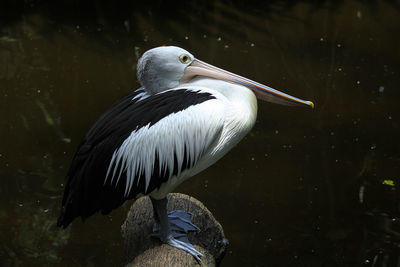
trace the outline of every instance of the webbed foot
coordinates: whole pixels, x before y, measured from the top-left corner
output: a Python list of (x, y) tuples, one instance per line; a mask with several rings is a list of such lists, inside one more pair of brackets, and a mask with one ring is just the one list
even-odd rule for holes
[(204, 255), (196, 250), (192, 244), (189, 241), (186, 234), (193, 231), (199, 231), (200, 229), (190, 221), (190, 214), (182, 210), (175, 210), (168, 213), (168, 219), (170, 226), (170, 235), (165, 239), (167, 240), (162, 240), (160, 232), (160, 227), (159, 223), (155, 222), (153, 228), (153, 232), (152, 236), (158, 238), (162, 241), (172, 246), (185, 251), (191, 254), (196, 260), (200, 262), (200, 257)]

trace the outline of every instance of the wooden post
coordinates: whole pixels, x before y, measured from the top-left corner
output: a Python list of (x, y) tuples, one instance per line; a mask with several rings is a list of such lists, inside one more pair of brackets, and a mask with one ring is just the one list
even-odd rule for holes
[(183, 266), (218, 266), (223, 258), (228, 242), (224, 235), (222, 227), (215, 219), (209, 210), (199, 201), (192, 197), (183, 194), (175, 193), (168, 194), (168, 211), (175, 210), (183, 210), (190, 213), (192, 222), (200, 228), (199, 232), (188, 233), (188, 238), (195, 248), (202, 253), (201, 263), (197, 262), (192, 255), (163, 243), (158, 239), (151, 237), (154, 220), (152, 205), (149, 197), (143, 197), (135, 201), (130, 210), (121, 230), (124, 241), (124, 247), (123, 266), (172, 266), (176, 267)]

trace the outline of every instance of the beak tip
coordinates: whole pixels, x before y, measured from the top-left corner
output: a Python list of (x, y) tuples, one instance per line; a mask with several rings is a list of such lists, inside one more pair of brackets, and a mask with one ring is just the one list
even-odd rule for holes
[(309, 105), (313, 110), (314, 108), (314, 103), (312, 101), (308, 101), (306, 102), (308, 106)]

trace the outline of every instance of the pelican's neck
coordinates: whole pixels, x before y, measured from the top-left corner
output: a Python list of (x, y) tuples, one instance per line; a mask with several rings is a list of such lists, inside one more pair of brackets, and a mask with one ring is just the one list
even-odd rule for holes
[(217, 146), (215, 147), (216, 153), (222, 152), (221, 157), (227, 151), (228, 151), (235, 145), (251, 130), (255, 123), (257, 114), (257, 100), (253, 92), (246, 87), (216, 79), (208, 78), (197, 78), (186, 84), (181, 84), (178, 88), (183, 88), (185, 87), (194, 90), (198, 89), (204, 92), (208, 92), (214, 95), (218, 99), (225, 103), (225, 122), (221, 139), (229, 139), (229, 142), (222, 142)]
[(222, 131), (215, 144), (208, 153), (211, 156), (212, 160), (208, 157), (203, 158), (199, 163), (199, 167), (190, 174), (193, 175), (206, 168), (215, 162), (229, 151), (251, 130), (255, 123), (257, 114), (257, 100), (253, 92), (249, 89), (243, 86), (211, 78), (197, 78), (185, 84), (181, 84), (178, 88), (187, 88), (191, 90), (199, 90), (203, 92), (208, 92), (214, 95), (220, 104), (224, 105), (223, 127)]

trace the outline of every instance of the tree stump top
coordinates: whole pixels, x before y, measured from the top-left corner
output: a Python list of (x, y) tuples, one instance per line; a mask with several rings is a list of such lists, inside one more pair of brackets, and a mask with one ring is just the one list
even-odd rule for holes
[(168, 203), (167, 208), (168, 212), (172, 210), (183, 210), (190, 213), (192, 222), (200, 228), (200, 232), (192, 232), (188, 234), (188, 238), (197, 250), (203, 254), (200, 264), (195, 260), (193, 256), (188, 253), (163, 243), (158, 239), (151, 237), (154, 221), (152, 204), (149, 197), (143, 197), (135, 201), (131, 207), (126, 219), (121, 228), (122, 235), (124, 239), (124, 247), (123, 266), (218, 266), (224, 255), (228, 243), (223, 231), (222, 227), (207, 208), (199, 201), (192, 197), (183, 194), (175, 193), (168, 194)]

